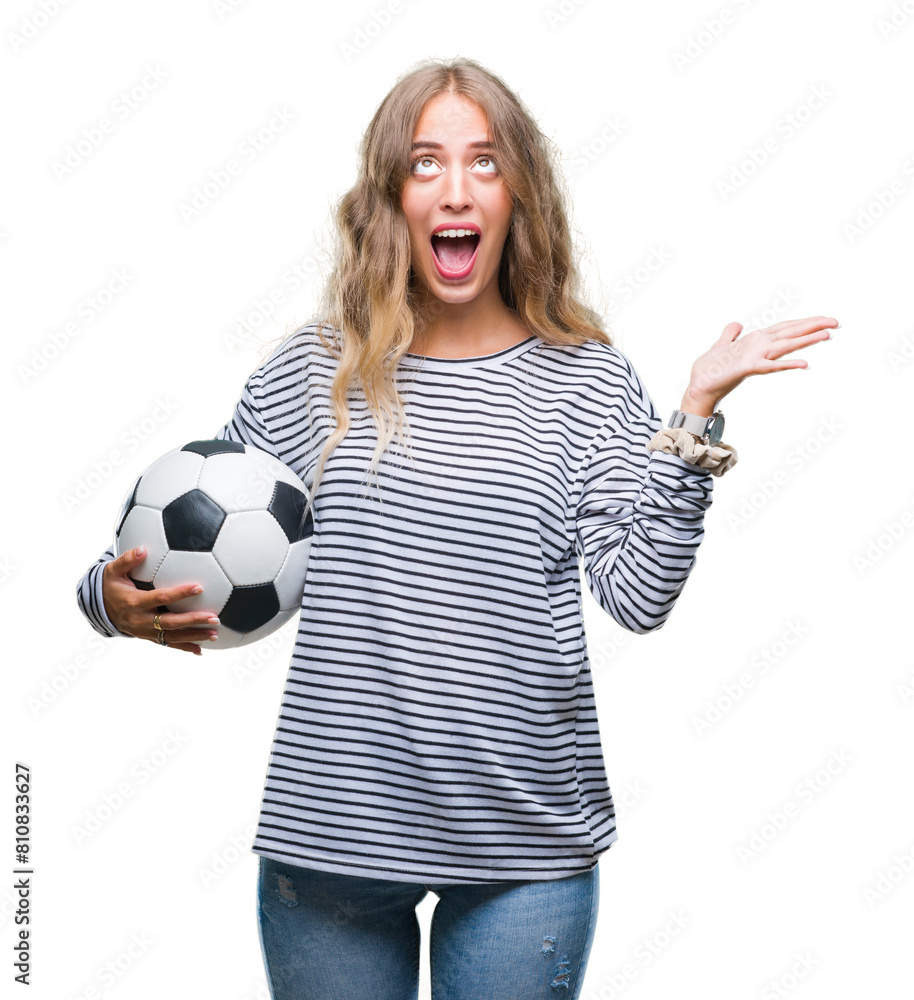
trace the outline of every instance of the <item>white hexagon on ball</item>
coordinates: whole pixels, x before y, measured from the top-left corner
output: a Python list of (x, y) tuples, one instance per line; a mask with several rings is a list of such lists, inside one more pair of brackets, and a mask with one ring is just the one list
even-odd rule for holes
[(155, 577), (156, 588), (167, 588), (195, 582), (203, 587), (202, 593), (188, 596), (168, 605), (170, 612), (186, 612), (203, 610), (212, 611), (218, 615), (232, 593), (233, 587), (210, 552), (197, 552), (171, 549), (165, 557)]
[(263, 466), (253, 455), (246, 453), (242, 455), (231, 453), (209, 456), (204, 464), (197, 487), (205, 493), (227, 513), (265, 509), (269, 506), (275, 486), (275, 476), (265, 476)]
[(135, 503), (161, 510), (170, 502), (196, 487), (204, 462), (204, 457), (194, 452), (176, 450), (165, 455), (155, 463), (155, 474), (147, 477), (145, 473), (141, 476)]
[(220, 530), (213, 549), (213, 555), (231, 582), (236, 586), (259, 584), (273, 581), (284, 562), (289, 544), (287, 537), (275, 518), (267, 511), (244, 511), (228, 515)]
[(134, 506), (128, 514), (116, 539), (115, 553), (118, 557), (130, 549), (141, 546), (146, 546), (147, 550), (145, 557), (131, 572), (131, 578), (137, 581), (149, 583), (153, 581), (156, 572), (168, 552), (168, 545), (163, 526), (161, 511), (141, 506)]

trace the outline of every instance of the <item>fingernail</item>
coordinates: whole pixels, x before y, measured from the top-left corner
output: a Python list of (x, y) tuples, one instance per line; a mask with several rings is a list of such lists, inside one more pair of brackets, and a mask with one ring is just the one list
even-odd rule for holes
[(209, 641), (217, 641), (218, 637), (218, 635), (213, 635), (209, 636)]
[(198, 585), (193, 588), (191, 592), (194, 594), (198, 594), (202, 592), (203, 587)]
[(219, 623), (219, 618), (217, 617), (211, 617), (207, 619), (207, 623), (218, 625)]
[(135, 558), (140, 558), (143, 554), (145, 550), (145, 546), (140, 546), (135, 549)]

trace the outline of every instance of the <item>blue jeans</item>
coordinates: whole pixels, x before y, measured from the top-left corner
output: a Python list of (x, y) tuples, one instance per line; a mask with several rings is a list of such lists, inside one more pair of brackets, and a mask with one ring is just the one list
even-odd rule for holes
[(432, 913), (429, 956), (432, 1000), (578, 1000), (596, 928), (599, 898), (598, 868), (556, 880), (466, 884), (420, 884), (329, 873), (260, 857), (257, 891), (258, 927), (265, 968), (272, 1000), (417, 1000), (420, 960), (420, 928), (415, 908), (431, 890), (439, 899)]

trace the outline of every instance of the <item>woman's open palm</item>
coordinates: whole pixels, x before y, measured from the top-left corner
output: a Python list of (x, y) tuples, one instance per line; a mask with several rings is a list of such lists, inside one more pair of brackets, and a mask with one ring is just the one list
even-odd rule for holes
[(750, 375), (763, 374), (795, 368), (807, 368), (807, 362), (801, 358), (784, 359), (784, 355), (830, 338), (829, 328), (838, 326), (838, 320), (831, 317), (817, 316), (780, 322), (766, 328), (754, 330), (740, 337), (743, 326), (737, 322), (729, 323), (713, 346), (693, 363), (688, 392), (696, 399), (719, 401)]

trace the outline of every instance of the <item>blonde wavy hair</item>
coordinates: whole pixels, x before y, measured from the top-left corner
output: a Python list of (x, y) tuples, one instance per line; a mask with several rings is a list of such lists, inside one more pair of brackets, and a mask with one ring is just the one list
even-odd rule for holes
[(459, 94), (478, 104), (486, 117), (499, 172), (513, 195), (512, 217), (498, 273), (499, 292), (506, 306), (526, 328), (550, 345), (578, 345), (590, 340), (612, 345), (612, 336), (602, 329), (600, 316), (578, 299), (581, 279), (576, 266), (557, 151), (520, 100), (501, 79), (470, 58), (428, 59), (401, 76), (379, 105), (361, 141), (357, 182), (337, 203), (332, 214), (337, 227), (332, 270), (324, 285), (316, 324), (321, 343), (339, 361), (330, 392), (336, 426), (322, 450), (303, 523), (308, 518), (326, 461), (351, 427), (347, 395), (353, 386), (362, 390), (380, 433), (368, 472), (376, 474), (383, 453), (407, 423), (403, 401), (394, 377), (401, 357), (432, 316), (421, 307), (411, 260), (410, 236), (400, 197), (411, 166), (411, 146), (417, 124), (429, 100), (446, 93)]

